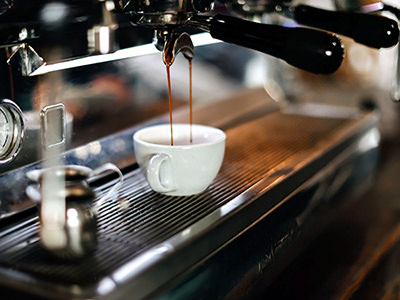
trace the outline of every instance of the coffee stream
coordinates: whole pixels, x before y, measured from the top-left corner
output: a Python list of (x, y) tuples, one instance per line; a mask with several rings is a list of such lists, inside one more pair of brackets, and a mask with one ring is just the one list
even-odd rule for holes
[(170, 138), (170, 143), (172, 147), (174, 145), (173, 140), (173, 136), (172, 117), (172, 100), (171, 87), (170, 68), (171, 64), (166, 64), (167, 77), (168, 83), (168, 88), (169, 104), (169, 108), (170, 126), (170, 133), (171, 137)]
[[(172, 106), (172, 102), (171, 83), (170, 68), (172, 64), (172, 57), (168, 56), (165, 56), (165, 62), (167, 75), (168, 87), (169, 106), (170, 128), (170, 132), (171, 136), (170, 141), (171, 146), (175, 145), (174, 144), (173, 137), (173, 131)], [(192, 112), (192, 59), (187, 59), (189, 64), (189, 102), (190, 110), (189, 114), (190, 124), (190, 143), (191, 145), (193, 141), (192, 132), (193, 117)]]
[(192, 131), (193, 118), (192, 103), (192, 59), (188, 59), (189, 67), (189, 98), (190, 114), (190, 118), (189, 116), (190, 122), (190, 143), (192, 143), (193, 142)]

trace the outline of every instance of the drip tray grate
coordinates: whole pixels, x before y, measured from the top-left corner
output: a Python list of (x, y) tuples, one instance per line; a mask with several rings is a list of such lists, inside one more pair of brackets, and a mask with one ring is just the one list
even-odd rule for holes
[[(242, 194), (271, 173), (285, 173), (297, 167), (287, 163), (295, 158), (299, 161), (305, 159), (333, 138), (336, 132), (354, 124), (357, 120), (316, 118), (296, 115), (286, 115), (277, 112), (227, 130), (227, 143), (225, 159), (221, 170), (211, 186), (204, 192), (196, 196), (180, 197), (163, 196), (152, 191), (147, 184), (144, 177), (138, 169), (126, 174), (123, 185), (116, 196), (103, 204), (99, 212), (98, 221), (99, 245), (93, 256), (72, 263), (60, 261), (45, 252), (40, 246), (38, 236), (39, 219), (37, 215), (16, 225), (0, 230), (0, 266), (3, 271), (12, 270), (29, 276), (41, 282), (67, 286), (76, 285), (83, 287), (92, 285), (141, 254), (179, 233)], [(97, 188), (98, 198), (106, 193), (112, 183)]]

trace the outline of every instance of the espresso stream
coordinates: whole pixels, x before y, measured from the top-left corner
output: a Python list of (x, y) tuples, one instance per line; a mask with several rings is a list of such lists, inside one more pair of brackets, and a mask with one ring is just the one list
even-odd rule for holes
[(170, 126), (170, 143), (172, 147), (174, 145), (173, 141), (173, 137), (172, 116), (172, 102), (171, 87), (170, 68), (171, 64), (166, 64), (167, 77), (168, 83), (168, 90), (169, 104), (169, 108)]
[(192, 59), (188, 59), (189, 67), (189, 102), (190, 110), (189, 114), (190, 124), (190, 143), (194, 142), (193, 141), (192, 130), (193, 117), (192, 110)]
[[(172, 104), (171, 81), (170, 71), (170, 68), (172, 64), (171, 59), (169, 56), (165, 61), (167, 75), (168, 87), (169, 108), (170, 126), (170, 145), (172, 146), (174, 145), (173, 132)], [(192, 59), (186, 59), (188, 60), (189, 68), (189, 105), (190, 109), (189, 113), (190, 131), (190, 143), (191, 145), (193, 141), (192, 130), (193, 117), (192, 110)]]

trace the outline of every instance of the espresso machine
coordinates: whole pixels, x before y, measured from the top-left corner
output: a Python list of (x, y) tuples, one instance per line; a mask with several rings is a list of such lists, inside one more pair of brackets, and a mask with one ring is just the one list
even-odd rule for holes
[[(2, 0), (0, 4), (0, 41), (2, 86), (0, 108), (0, 288), (7, 297), (23, 296), (35, 299), (222, 299), (253, 298), (254, 286), (268, 286), (302, 249), (314, 232), (320, 232), (340, 207), (347, 205), (373, 185), (382, 136), (389, 135), (384, 127), (392, 118), (385, 118), (385, 104), (375, 100), (375, 88), (364, 95), (365, 87), (351, 68), (351, 58), (347, 47), (356, 45), (376, 56), (384, 50), (390, 60), (390, 86), (385, 94), (398, 101), (399, 73), (397, 55), (399, 10), (394, 5), (348, 1), (324, 1), (324, 7), (303, 1), (277, 0), (83, 0), (59, 1), (37, 0)], [(161, 195), (151, 190), (136, 163), (132, 137), (137, 130), (146, 126), (169, 122), (165, 65), (172, 67), (173, 123), (188, 123), (188, 89), (187, 60), (193, 61), (194, 122), (224, 129), (227, 136), (226, 153), (220, 172), (210, 187), (198, 195), (177, 197)]]

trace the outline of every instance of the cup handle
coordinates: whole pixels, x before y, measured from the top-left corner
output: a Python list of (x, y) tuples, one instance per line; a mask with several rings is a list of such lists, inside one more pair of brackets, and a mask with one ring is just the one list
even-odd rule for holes
[(97, 213), (102, 204), (114, 193), (122, 186), (123, 182), (123, 175), (120, 169), (115, 165), (111, 163), (106, 163), (101, 166), (97, 168), (90, 173), (90, 176), (94, 176), (98, 175), (107, 171), (113, 171), (117, 173), (119, 177), (119, 182), (112, 187), (106, 194), (97, 201), (93, 209), (95, 213)]
[(165, 161), (169, 160), (169, 156), (167, 154), (163, 153), (158, 153), (151, 157), (151, 158), (147, 167), (147, 179), (149, 183), (149, 184), (154, 191), (161, 193), (170, 192), (174, 190), (174, 187), (170, 185), (164, 185), (161, 181), (161, 176), (160, 172), (161, 166)]

